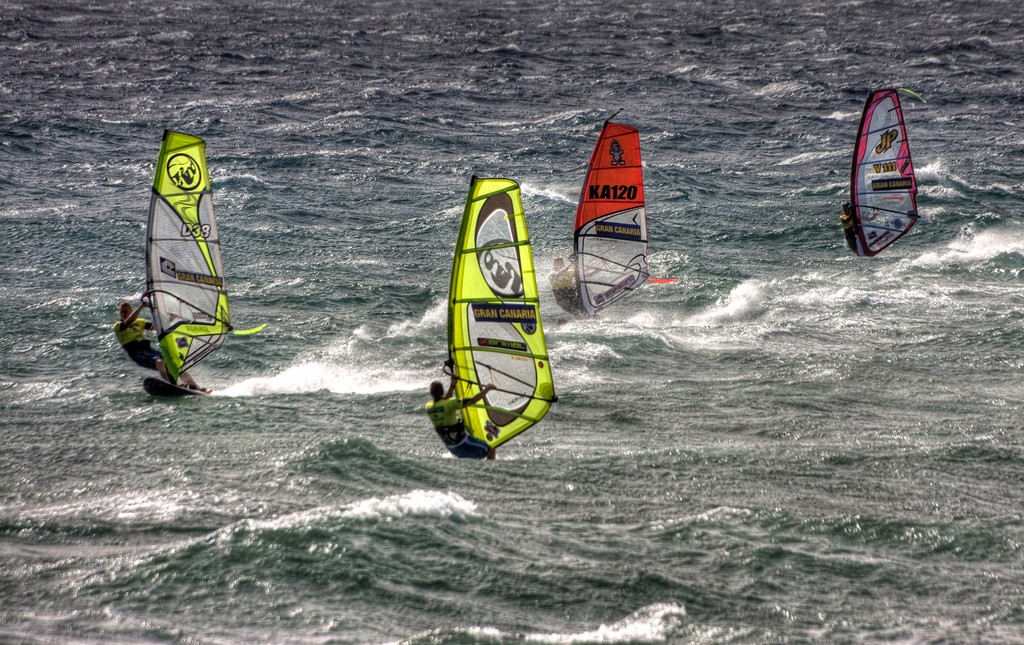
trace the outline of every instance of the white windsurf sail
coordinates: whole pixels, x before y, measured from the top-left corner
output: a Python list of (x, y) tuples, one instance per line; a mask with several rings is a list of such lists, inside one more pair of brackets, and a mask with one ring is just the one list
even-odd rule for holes
[(854, 149), (851, 178), (851, 200), (855, 216), (858, 253), (865, 256), (874, 256), (908, 232), (918, 219), (916, 196), (918, 189), (902, 110), (897, 90), (890, 88), (872, 92), (866, 100)]

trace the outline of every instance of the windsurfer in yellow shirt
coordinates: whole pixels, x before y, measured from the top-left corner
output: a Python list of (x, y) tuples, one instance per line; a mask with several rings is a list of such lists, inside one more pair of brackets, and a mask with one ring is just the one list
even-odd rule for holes
[(570, 256), (568, 264), (562, 257), (556, 257), (553, 263), (553, 269), (549, 276), (549, 281), (556, 301), (562, 309), (571, 314), (578, 316), (587, 314), (583, 306), (575, 268), (574, 256)]
[(440, 381), (433, 381), (430, 386), (431, 401), (427, 402), (425, 406), (426, 412), (443, 443), (454, 456), (462, 458), (495, 459), (495, 450), (482, 440), (466, 432), (460, 410), (479, 401), (489, 392), (494, 389), (493, 385), (485, 385), (474, 397), (462, 399), (452, 398), (456, 382), (456, 378), (453, 372), (447, 392)]
[[(149, 298), (143, 296), (139, 306), (133, 310), (130, 301), (122, 301), (119, 305), (119, 319), (112, 327), (119, 342), (134, 362), (144, 368), (157, 370), (163, 379), (174, 384), (167, 371), (166, 366), (159, 351), (153, 349), (150, 342), (145, 336), (145, 332), (154, 329), (153, 323), (140, 317), (141, 309), (150, 306)], [(201, 388), (187, 372), (183, 372), (178, 376), (187, 388), (209, 392), (210, 390)]]
[(856, 222), (851, 202), (848, 201), (843, 203), (842, 208), (843, 211), (840, 217), (840, 222), (844, 232), (846, 241), (850, 249), (859, 255), (861, 254), (858, 248), (858, 239)]

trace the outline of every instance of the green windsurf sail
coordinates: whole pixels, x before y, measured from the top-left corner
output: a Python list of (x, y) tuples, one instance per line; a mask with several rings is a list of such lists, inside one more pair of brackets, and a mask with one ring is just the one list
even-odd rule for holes
[(449, 352), (457, 378), (457, 397), (472, 398), (488, 383), (495, 386), (480, 403), (462, 409), (466, 430), (494, 448), (511, 439), (540, 421), (556, 399), (541, 318), (534, 266), (518, 184), (508, 179), (480, 179), (473, 176), (456, 245), (449, 295)]
[(164, 135), (156, 166), (147, 227), (147, 283), (160, 347), (169, 375), (176, 381), (179, 375), (220, 347), (231, 330), (222, 259), (203, 140), (190, 135), (167, 130)]

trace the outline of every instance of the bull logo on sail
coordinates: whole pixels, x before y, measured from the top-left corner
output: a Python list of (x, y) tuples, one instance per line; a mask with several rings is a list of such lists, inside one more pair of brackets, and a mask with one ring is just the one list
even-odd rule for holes
[(202, 175), (200, 167), (193, 158), (186, 154), (180, 153), (169, 158), (166, 165), (167, 174), (173, 184), (183, 190), (193, 190), (198, 187), (202, 179)]

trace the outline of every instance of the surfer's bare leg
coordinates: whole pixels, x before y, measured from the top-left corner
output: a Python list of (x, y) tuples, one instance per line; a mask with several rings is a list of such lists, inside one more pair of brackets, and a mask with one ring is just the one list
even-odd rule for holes
[(192, 389), (201, 390), (203, 389), (198, 384), (187, 372), (182, 372), (179, 376), (179, 380), (182, 381), (185, 386)]
[(166, 381), (170, 383), (174, 384), (174, 382), (170, 377), (167, 371), (165, 363), (162, 359), (156, 359), (156, 366), (157, 370), (162, 378)]
[(494, 460), (496, 457), (496, 452), (494, 448), (493, 447), (489, 449), (489, 450), (486, 457), (487, 460)]

